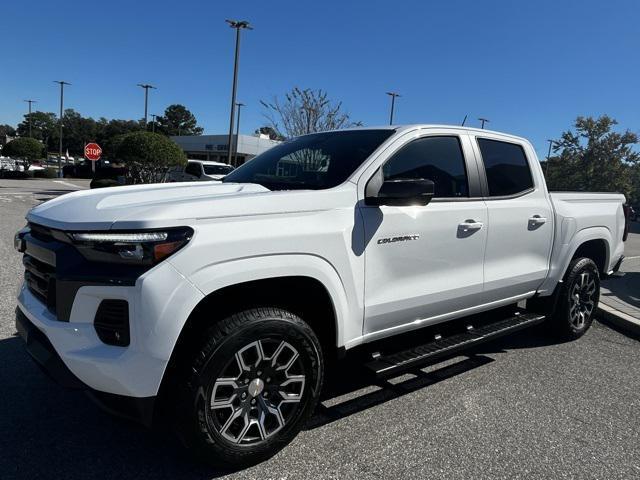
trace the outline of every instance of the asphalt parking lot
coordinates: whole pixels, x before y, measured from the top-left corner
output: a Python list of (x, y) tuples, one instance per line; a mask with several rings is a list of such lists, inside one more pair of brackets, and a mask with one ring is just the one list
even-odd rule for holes
[(637, 340), (598, 322), (579, 342), (555, 344), (540, 330), (528, 331), (490, 343), (467, 356), (409, 373), (384, 385), (366, 382), (357, 363), (347, 360), (309, 425), (288, 448), (269, 461), (240, 472), (222, 472), (194, 462), (169, 433), (154, 432), (111, 417), (97, 408), (81, 393), (64, 390), (45, 377), (28, 357), (14, 329), (14, 295), (22, 276), (21, 258), (13, 249), (13, 234), (24, 225), (24, 216), (29, 207), (54, 196), (87, 186), (83, 181), (0, 181), (0, 365), (0, 475), (1, 479), (62, 478), (66, 479), (215, 478), (226, 474), (235, 478), (476, 478), (594, 478), (619, 479), (640, 478), (640, 345)]

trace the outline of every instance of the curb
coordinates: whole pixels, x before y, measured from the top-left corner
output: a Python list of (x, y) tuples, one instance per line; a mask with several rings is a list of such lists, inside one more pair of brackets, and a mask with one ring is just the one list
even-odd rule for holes
[(598, 307), (598, 313), (603, 319), (617, 326), (622, 329), (632, 333), (636, 335), (640, 335), (640, 320), (605, 304), (600, 303)]

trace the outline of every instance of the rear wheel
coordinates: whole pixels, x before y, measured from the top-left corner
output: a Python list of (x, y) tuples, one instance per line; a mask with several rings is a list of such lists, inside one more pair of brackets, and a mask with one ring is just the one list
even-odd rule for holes
[(581, 337), (590, 327), (598, 304), (600, 291), (600, 281), (598, 269), (595, 263), (590, 258), (576, 258), (570, 263), (562, 285), (556, 309), (553, 315), (552, 324), (557, 334), (563, 339), (572, 340)]
[(192, 377), (185, 389), (185, 401), (182, 406), (181, 430), (187, 445), (206, 461), (229, 466), (240, 466), (259, 462), (273, 455), (291, 441), (301, 429), (317, 404), (323, 379), (323, 361), (319, 343), (314, 333), (306, 323), (292, 313), (276, 308), (259, 308), (238, 313), (214, 325), (209, 332), (207, 341), (192, 363)]

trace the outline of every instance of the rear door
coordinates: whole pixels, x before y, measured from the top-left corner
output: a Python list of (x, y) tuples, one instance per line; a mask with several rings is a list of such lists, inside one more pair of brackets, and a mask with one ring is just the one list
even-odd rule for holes
[(427, 206), (368, 206), (360, 202), (365, 234), (365, 316), (364, 333), (384, 336), (395, 331), (414, 328), (441, 320), (447, 315), (479, 304), (483, 288), (483, 262), (487, 230), (487, 208), (481, 196), (478, 171), (468, 135), (430, 129), (424, 130), (394, 148), (380, 164), (373, 165), (363, 179), (366, 183), (378, 168), (382, 168), (385, 179), (402, 178), (425, 178), (435, 182), (435, 197)]
[(532, 162), (537, 161), (531, 146), (525, 142), (511, 141), (489, 134), (476, 136), (473, 142), (481, 172), (489, 222), (484, 271), (484, 303), (531, 295), (541, 284), (547, 275), (552, 244), (554, 223), (552, 207), (549, 200), (539, 166), (535, 168)]

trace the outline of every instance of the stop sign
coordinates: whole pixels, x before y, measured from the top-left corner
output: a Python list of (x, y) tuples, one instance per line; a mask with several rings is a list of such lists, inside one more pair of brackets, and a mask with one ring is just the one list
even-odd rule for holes
[(91, 161), (96, 161), (100, 159), (102, 151), (101, 147), (96, 143), (88, 143), (84, 149), (84, 157)]

